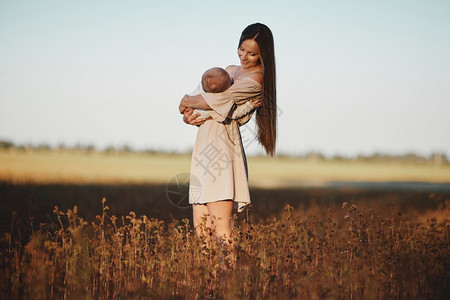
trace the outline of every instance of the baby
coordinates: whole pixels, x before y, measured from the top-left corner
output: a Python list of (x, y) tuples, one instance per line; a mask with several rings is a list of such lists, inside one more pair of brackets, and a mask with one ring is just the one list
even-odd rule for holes
[(201, 83), (204, 91), (210, 93), (217, 93), (222, 92), (229, 88), (233, 83), (231, 78), (227, 71), (219, 67), (215, 67), (208, 70), (202, 75), (202, 79)]
[[(207, 70), (202, 76), (201, 85), (194, 91), (189, 95), (195, 95), (199, 94), (203, 92), (212, 93), (218, 93), (222, 92), (226, 90), (233, 84), (233, 80), (225, 69), (219, 67), (215, 67)], [(246, 103), (236, 107), (228, 117), (231, 119), (238, 119), (246, 115), (259, 106), (260, 106), (258, 102), (254, 101), (247, 101)], [(208, 110), (195, 109), (193, 113), (201, 114), (196, 118), (207, 119), (212, 117)]]

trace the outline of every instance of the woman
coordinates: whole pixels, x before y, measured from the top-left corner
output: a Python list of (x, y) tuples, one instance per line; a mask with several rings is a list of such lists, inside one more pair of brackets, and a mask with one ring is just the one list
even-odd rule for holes
[[(273, 37), (269, 28), (265, 24), (255, 23), (245, 28), (241, 35), (237, 51), (240, 61), (240, 66), (230, 66), (225, 69), (234, 80), (234, 84), (227, 90), (221, 93), (205, 93), (194, 96), (185, 95), (180, 104), (180, 112), (184, 114), (184, 121), (189, 124), (199, 126), (191, 163), (191, 181), (189, 202), (193, 205), (193, 222), (198, 234), (203, 233), (199, 225), (206, 221), (205, 226), (215, 231), (217, 237), (227, 239), (231, 236), (232, 225), (231, 221), (233, 207), (241, 211), (250, 200), (247, 177), (247, 164), (240, 134), (239, 127), (249, 121), (254, 111), (238, 120), (233, 120), (228, 117), (237, 106), (243, 104), (247, 101), (261, 100), (261, 106), (256, 109), (257, 137), (259, 142), (265, 149), (267, 154), (273, 156), (275, 152), (276, 136), (276, 78)], [(207, 109), (213, 111), (212, 119), (197, 119), (198, 114), (193, 114), (193, 109)]]

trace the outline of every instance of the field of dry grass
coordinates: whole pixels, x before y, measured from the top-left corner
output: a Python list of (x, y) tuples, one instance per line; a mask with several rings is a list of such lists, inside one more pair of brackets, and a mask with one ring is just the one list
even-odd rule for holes
[(444, 206), (427, 212), (415, 209), (401, 210), (396, 205), (384, 206), (374, 203), (329, 205), (325, 206), (315, 204), (295, 209), (288, 205), (279, 213), (254, 223), (245, 218), (236, 220), (233, 238), (237, 248), (195, 237), (188, 219), (166, 222), (133, 212), (120, 216), (110, 214), (106, 200), (94, 221), (86, 221), (79, 213), (77, 207), (62, 212), (57, 206), (53, 210), (56, 223), (39, 225), (33, 228), (25, 242), (21, 240), (20, 229), (13, 227), (1, 237), (0, 278), (0, 290), (4, 299), (46, 299), (50, 298), (97, 299), (137, 298), (160, 299), (233, 299), (237, 298), (254, 299), (445, 299), (450, 291), (449, 273), (450, 253), (449, 226), (450, 200), (440, 200)]
[[(0, 180), (11, 182), (70, 183), (166, 183), (177, 174), (189, 172), (190, 160), (190, 155), (151, 154), (133, 153), (107, 154), (94, 152), (90, 153), (70, 151), (35, 151), (31, 152), (21, 151), (0, 151)], [(450, 183), (450, 163), (437, 167), (430, 164), (422, 164), (399, 162), (326, 161), (311, 161), (306, 159), (252, 157), (248, 159), (249, 169), (249, 185), (270, 187), (285, 186), (295, 186), (301, 184), (315, 184), (332, 181), (368, 181), (373, 182), (388, 181), (441, 182)]]
[(11, 182), (67, 183), (110, 183), (115, 182), (126, 183), (165, 183), (178, 173), (189, 172), (190, 160), (187, 155), (174, 155), (164, 154), (152, 155), (133, 153), (113, 154), (77, 152), (73, 151), (35, 151), (31, 152), (19, 151), (0, 151), (0, 180)]
[(376, 163), (249, 158), (250, 178), (254, 178), (251, 190), (252, 205), (249, 210), (236, 216), (233, 237), (236, 248), (213, 242), (205, 243), (210, 237), (197, 238), (191, 228), (191, 209), (173, 205), (169, 198), (167, 182), (175, 175), (189, 171), (189, 156), (132, 154), (108, 155), (97, 153), (42, 152), (0, 152), (0, 299), (142, 299), (293, 299), (446, 299), (450, 292), (450, 194), (449, 185), (401, 189), (340, 186), (322, 186), (318, 183), (329, 181), (401, 181), (449, 183), (449, 167), (400, 163)]

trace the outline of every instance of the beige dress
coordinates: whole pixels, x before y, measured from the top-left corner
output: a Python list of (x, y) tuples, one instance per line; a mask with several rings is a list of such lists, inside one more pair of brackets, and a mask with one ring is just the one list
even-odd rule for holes
[(223, 200), (233, 200), (235, 209), (242, 211), (245, 206), (250, 203), (248, 183), (247, 163), (240, 133), (239, 126), (249, 121), (254, 111), (236, 120), (229, 118), (237, 106), (242, 105), (249, 100), (262, 98), (261, 84), (249, 77), (236, 80), (229, 89), (221, 93), (205, 93), (201, 94), (212, 110), (210, 114), (214, 119), (208, 120), (199, 127), (192, 155), (189, 200), (190, 204), (201, 204)]

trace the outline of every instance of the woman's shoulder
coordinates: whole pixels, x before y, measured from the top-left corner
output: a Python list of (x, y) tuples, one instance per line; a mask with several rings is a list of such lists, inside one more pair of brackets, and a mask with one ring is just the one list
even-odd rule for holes
[(229, 65), (226, 69), (226, 70), (233, 78), (235, 80), (251, 79), (253, 81), (257, 82), (258, 84), (262, 84), (263, 80), (263, 72), (259, 70), (248, 72), (243, 73), (239, 71), (242, 67), (238, 65)]
[(248, 74), (247, 77), (248, 77), (252, 79), (260, 84), (262, 84), (263, 80), (263, 76), (262, 72), (258, 72), (260, 71), (256, 72), (253, 72)]
[(263, 79), (263, 77), (262, 72), (250, 72), (252, 73), (248, 73), (235, 78), (235, 81), (244, 82), (250, 82), (254, 84), (261, 85), (262, 85)]

